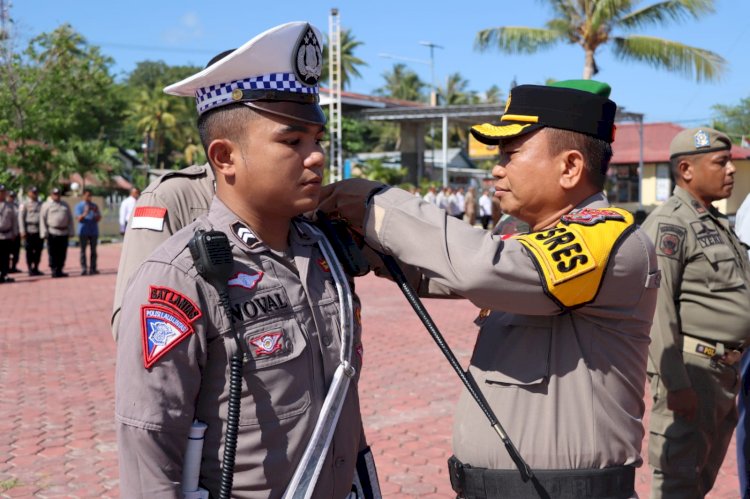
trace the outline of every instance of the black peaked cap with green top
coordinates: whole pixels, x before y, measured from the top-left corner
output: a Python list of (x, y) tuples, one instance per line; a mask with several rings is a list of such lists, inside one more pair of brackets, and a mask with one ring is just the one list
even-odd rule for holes
[(547, 86), (533, 85), (520, 85), (513, 88), (507, 100), (504, 114), (500, 118), (500, 125), (495, 125), (487, 123), (473, 126), (470, 131), (476, 139), (485, 144), (496, 145), (505, 140), (526, 134), (545, 127), (555, 128), (572, 131), (592, 136), (610, 143), (614, 141), (615, 129), (614, 123), (617, 106), (609, 97), (611, 88), (608, 84), (592, 80), (565, 80)]

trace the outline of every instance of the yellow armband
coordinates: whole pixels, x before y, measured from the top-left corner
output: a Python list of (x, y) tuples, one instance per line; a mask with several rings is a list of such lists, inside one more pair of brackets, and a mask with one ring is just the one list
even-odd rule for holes
[(617, 208), (605, 209), (582, 209), (563, 216), (558, 224), (552, 229), (515, 236), (529, 251), (536, 264), (548, 295), (566, 308), (582, 305), (593, 300), (597, 293), (607, 266), (609, 255), (620, 239), (634, 226), (632, 215), (625, 210)]

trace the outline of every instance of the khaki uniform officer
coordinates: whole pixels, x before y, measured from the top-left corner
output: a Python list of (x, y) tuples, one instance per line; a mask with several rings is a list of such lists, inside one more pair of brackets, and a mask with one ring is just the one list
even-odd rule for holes
[(67, 254), (69, 238), (74, 235), (74, 227), (73, 216), (69, 206), (66, 202), (61, 200), (61, 191), (57, 188), (53, 188), (50, 197), (42, 206), (40, 212), (40, 233), (42, 238), (47, 240), (47, 244), (49, 259), (49, 264), (53, 278), (68, 277), (67, 273), (63, 272)]
[(9, 272), (9, 265), (14, 241), (18, 233), (18, 224), (16, 210), (14, 204), (6, 200), (7, 191), (4, 185), (0, 185), (0, 283), (14, 282), (14, 279), (7, 276)]
[[(346, 290), (351, 286), (321, 232), (298, 216), (317, 206), (325, 160), (321, 143), (326, 119), (318, 103), (318, 79), (322, 62), (320, 31), (301, 21), (268, 30), (237, 49), (215, 58), (206, 69), (165, 89), (168, 94), (196, 97), (201, 138), (216, 179), (216, 194), (209, 211), (162, 243), (135, 272), (123, 295), (117, 338), (116, 411), (121, 488), (124, 497), (180, 497), (186, 444), (194, 418), (208, 424), (198, 482), (217, 498), (221, 486), (230, 400), (228, 379), (231, 359), (244, 352), (239, 426), (231, 498), (280, 498), (285, 492), (298, 491), (309, 475), (313, 497), (339, 498), (367, 493), (379, 497), (373, 460), (363, 435), (357, 388), (362, 351), (357, 298)], [(228, 281), (230, 318), (226, 317), (218, 291), (197, 271), (188, 243), (199, 229), (221, 231), (232, 245), (233, 269)]]
[[(658, 275), (653, 245), (628, 212), (612, 207), (601, 192), (611, 152), (616, 104), (608, 99), (609, 85), (591, 81), (569, 81), (550, 86), (521, 85), (514, 88), (499, 126), (487, 124), (473, 127), (471, 132), (482, 142), (501, 146), (500, 159), (494, 170), (496, 194), (504, 211), (530, 224), (532, 233), (498, 237), (450, 218), (445, 212), (396, 188), (374, 191), (372, 182), (361, 180), (339, 182), (324, 191), (323, 210), (339, 213), (356, 227), (364, 226), (366, 242), (409, 265), (419, 267), (430, 281), (420, 289), (432, 290), (431, 284), (445, 286), (483, 309), (476, 319), (479, 333), (469, 369), (497, 417), (539, 480), (538, 486), (553, 498), (634, 498), (634, 468), (640, 465), (648, 335), (655, 305)], [(454, 458), (449, 461), (451, 483), (461, 498), (543, 498), (531, 483), (523, 483), (509, 455), (474, 400), (464, 390), (456, 409), (453, 437)]]
[(213, 173), (209, 164), (191, 166), (177, 171), (168, 172), (152, 182), (141, 194), (134, 208), (132, 218), (127, 223), (116, 281), (112, 320), (112, 329), (115, 340), (123, 294), (130, 278), (141, 263), (163, 242), (176, 232), (207, 212), (215, 193)]
[(654, 401), (650, 422), (649, 462), (653, 469), (652, 498), (701, 498), (712, 488), (738, 419), (734, 401), (739, 388), (738, 373), (740, 353), (750, 338), (750, 264), (745, 250), (722, 214), (710, 204), (714, 201), (728, 197), (732, 191), (735, 168), (731, 161), (730, 140), (726, 135), (708, 128), (682, 130), (673, 140), (670, 147), (673, 174), (677, 185), (671, 198), (648, 216), (643, 227), (654, 241), (663, 277), (651, 338), (649, 361)]
[(38, 276), (44, 274), (38, 269), (44, 242), (40, 235), (40, 224), (41, 204), (38, 199), (38, 191), (37, 187), (33, 186), (29, 188), (27, 201), (21, 204), (18, 217), (20, 234), (24, 241), (28, 271), (30, 276)]

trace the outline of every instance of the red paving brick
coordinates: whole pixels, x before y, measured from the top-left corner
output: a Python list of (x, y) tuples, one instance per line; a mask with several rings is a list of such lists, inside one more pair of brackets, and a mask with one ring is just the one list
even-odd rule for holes
[[(108, 326), (120, 244), (99, 246), (100, 275), (81, 277), (78, 268), (78, 249), (72, 247), (67, 255), (69, 278), (29, 277), (16, 273), (17, 283), (0, 285), (0, 498), (94, 497), (107, 498), (119, 497), (113, 411), (114, 346)], [(364, 305), (362, 316), (365, 335), (364, 367), (361, 379), (361, 397), (367, 435), (375, 454), (384, 498), (452, 498), (444, 463), (450, 454), (452, 413), (460, 388), (459, 381), (394, 284), (369, 276), (359, 280), (357, 287)], [(477, 310), (469, 302), (426, 300), (427, 307), (460, 361), (465, 365), (472, 350), (475, 332), (472, 323)], [(719, 499), (739, 497), (734, 441), (709, 498)], [(650, 474), (645, 464), (636, 474), (637, 490), (643, 499), (649, 496)]]

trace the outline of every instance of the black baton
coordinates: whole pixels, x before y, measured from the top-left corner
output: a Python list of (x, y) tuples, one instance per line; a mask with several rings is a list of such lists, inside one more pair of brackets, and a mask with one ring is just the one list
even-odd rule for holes
[(463, 369), (419, 298), (407, 280), (405, 275), (396, 261), (392, 256), (378, 253), (382, 260), (400, 288), (407, 300), (423, 323), (430, 334), (459, 377), (488, 419), (492, 427), (497, 433), (506, 447), (508, 453), (520, 472), (522, 480), (526, 482), (534, 476), (532, 470), (524, 460), (505, 431), (490, 407), (471, 373)]

